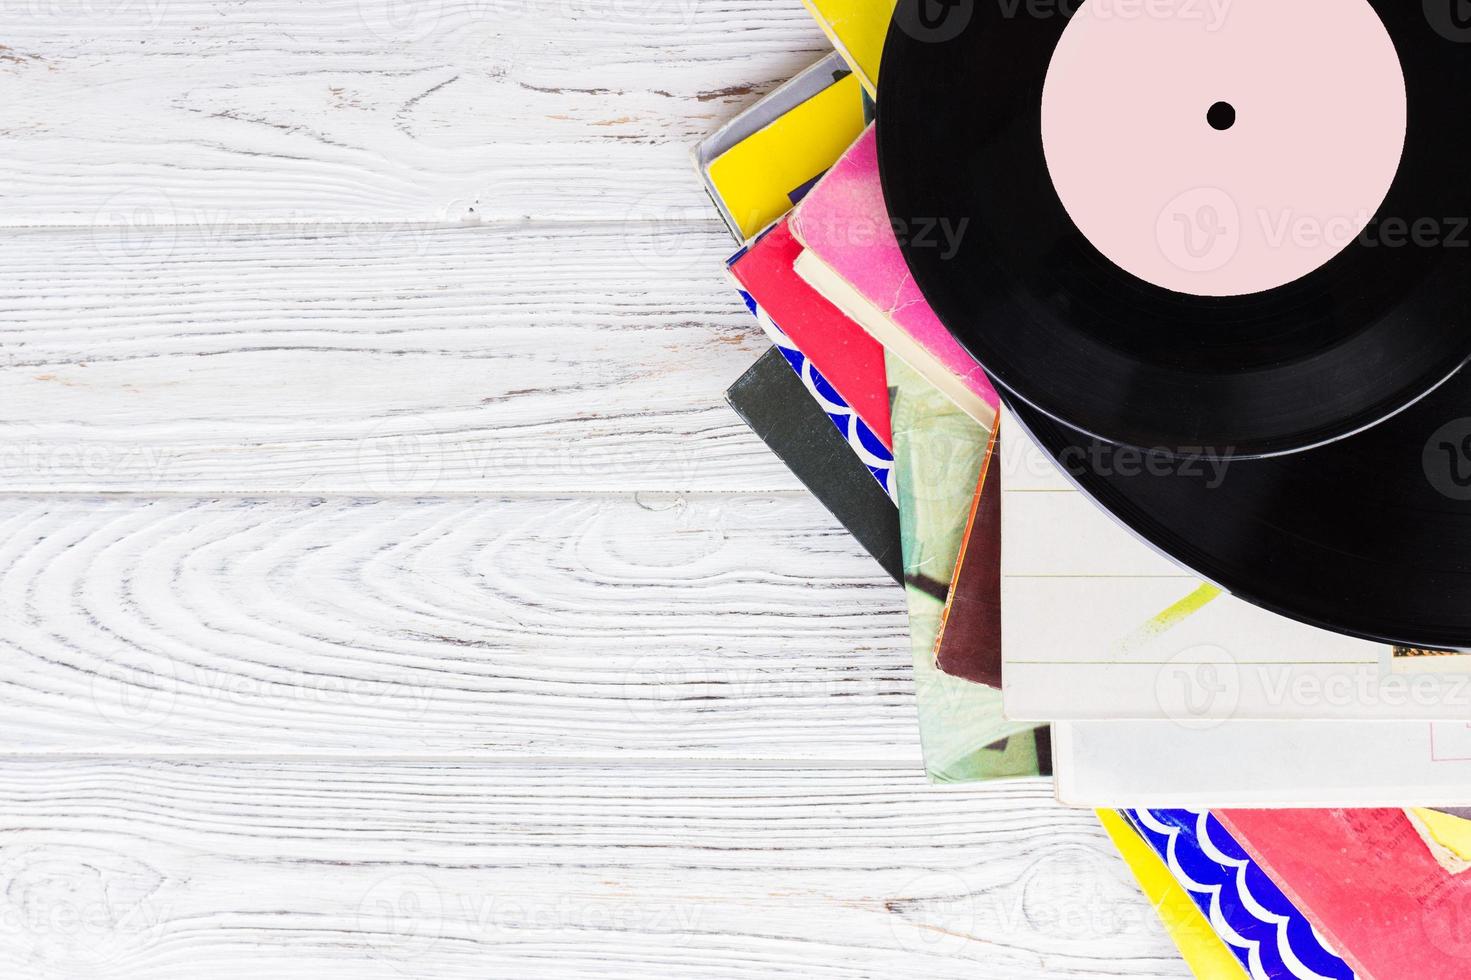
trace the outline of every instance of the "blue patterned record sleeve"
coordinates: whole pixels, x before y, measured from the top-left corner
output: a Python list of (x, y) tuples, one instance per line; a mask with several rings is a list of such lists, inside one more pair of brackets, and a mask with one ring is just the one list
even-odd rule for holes
[[(749, 292), (739, 289), (742, 300), (798, 376), (811, 396), (815, 399), (858, 457), (891, 499), (896, 499), (892, 454), (871, 429), (854, 411), (782, 329), (777, 325)], [(735, 261), (744, 251), (729, 260)]]
[(1353, 980), (1355, 973), (1330, 947), (1303, 914), (1208, 810), (1120, 810), (1159, 857), (1253, 980)]

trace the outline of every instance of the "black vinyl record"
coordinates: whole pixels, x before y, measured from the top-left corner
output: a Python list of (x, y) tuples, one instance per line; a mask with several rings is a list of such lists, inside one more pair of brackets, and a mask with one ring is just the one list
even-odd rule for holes
[[(1380, 202), (1348, 244), (1305, 274), (1267, 289), (1231, 294), (1194, 293), (1143, 279), (1110, 260), (1078, 227), (1055, 187), (1041, 133), (1043, 94), (1055, 49), (1076, 12), (1107, 0), (900, 0), (884, 53), (877, 121), (882, 185), (897, 230), (941, 223), (960, 230), (953, 249), (936, 248), (932, 238), (899, 235), (908, 265), (935, 312), (1007, 395), (1052, 419), (1110, 442), (1180, 455), (1202, 446), (1241, 459), (1293, 453), (1361, 432), (1405, 409), (1456, 373), (1471, 354), (1471, 237), (1463, 220), (1471, 178), (1471, 46), (1429, 17), (1423, 4), (1396, 0), (1345, 0), (1373, 9), (1403, 72), (1403, 139)], [(1251, 128), (1274, 109), (1259, 96), (1250, 105), (1199, 104), (1198, 128), (1225, 141), (1251, 138), (1288, 168), (1296, 151)], [(1261, 67), (1245, 52), (1216, 73), (1246, 86)], [(1153, 160), (1150, 147), (1108, 146), (1111, 159)], [(1334, 18), (1324, 17), (1318, 55), (1336, 44)], [(1343, 118), (1353, 114), (1321, 85), (1313, 93)], [(1167, 101), (1179, 77), (1159, 77), (1160, 100)], [(1355, 78), (1352, 51), (1343, 53), (1345, 80)], [(1243, 211), (1241, 228), (1257, 235), (1255, 220)], [(1399, 230), (1429, 228), (1410, 242)], [(1379, 438), (1354, 445), (1393, 449)], [(1312, 10), (1345, 11), (1348, 7), (1317, 3)]]
[(1260, 459), (1234, 459), (1225, 456), (1165, 457), (1092, 439), (1013, 400), (1014, 413), (1078, 486), (1140, 536), (1188, 568), (1236, 596), (1293, 619), (1338, 632), (1401, 646), (1442, 650), (1471, 649), (1471, 375), (1463, 372), (1408, 410), (1371, 429), (1323, 447), (1288, 456)]

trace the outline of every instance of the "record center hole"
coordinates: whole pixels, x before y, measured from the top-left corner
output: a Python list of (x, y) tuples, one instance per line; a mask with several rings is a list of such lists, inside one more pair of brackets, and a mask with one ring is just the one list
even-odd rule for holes
[(1207, 115), (1207, 120), (1212, 127), (1220, 132), (1232, 127), (1236, 119), (1236, 111), (1230, 103), (1222, 101), (1213, 104), (1209, 109)]

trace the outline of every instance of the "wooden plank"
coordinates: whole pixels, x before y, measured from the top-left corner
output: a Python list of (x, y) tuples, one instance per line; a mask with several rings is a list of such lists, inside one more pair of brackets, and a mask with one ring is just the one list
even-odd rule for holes
[(425, 0), (332, 0), (310, 3), (276, 0), (227, 5), (203, 0), (81, 0), (8, 6), (0, 57), (7, 98), (0, 105), (0, 224), (153, 227), (161, 222), (246, 227), (265, 222), (472, 222), (523, 218), (610, 219), (710, 215), (688, 159), (689, 146), (829, 49), (800, 4), (750, 0)]
[(724, 404), (723, 392), (769, 344), (722, 274), (730, 240), (710, 226), (551, 225), (523, 227), (247, 232), (160, 228), (141, 236), (63, 231), (17, 231), (0, 237), (0, 352), (0, 491), (105, 491), (422, 493), (595, 490), (795, 490), (800, 486)]
[(6, 752), (357, 754), (751, 759), (757, 758), (870, 760), (919, 765), (902, 595), (872, 560), (809, 496), (618, 496), (405, 499), (0, 497), (0, 743)]
[(1032, 780), (982, 793), (936, 789), (916, 774), (785, 768), (605, 767), (580, 765), (409, 765), (388, 762), (204, 763), (10, 759), (0, 763), (0, 861), (6, 875), (0, 966), (9, 976), (36, 978), (353, 977), (801, 977), (1050, 978), (1183, 977), (1187, 974), (1089, 812), (1057, 809), (1045, 785)]
[(721, 392), (767, 346), (719, 273), (729, 248), (688, 165), (688, 147), (827, 49), (800, 4), (745, 0), (251, 0), (106, 0), (12, 5), (0, 41), (0, 227), (0, 806), (0, 974), (22, 978), (439, 977), (1185, 977), (1185, 970), (1088, 815), (1056, 808), (1044, 781), (955, 790), (925, 786), (920, 773), (901, 595), (724, 407)]

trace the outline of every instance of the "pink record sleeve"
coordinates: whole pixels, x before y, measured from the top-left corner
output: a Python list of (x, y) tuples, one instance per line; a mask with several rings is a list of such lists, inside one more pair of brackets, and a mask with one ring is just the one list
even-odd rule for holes
[(879, 176), (875, 131), (871, 126), (792, 213), (791, 228), (798, 240), (893, 321), (895, 325), (925, 349), (993, 409), (999, 399), (979, 364), (950, 334), (931, 309), (911, 275), (900, 248), (897, 234), (930, 236), (938, 248), (944, 248), (948, 236), (963, 234), (965, 229), (922, 220), (907, 223), (891, 221), (886, 208)]

